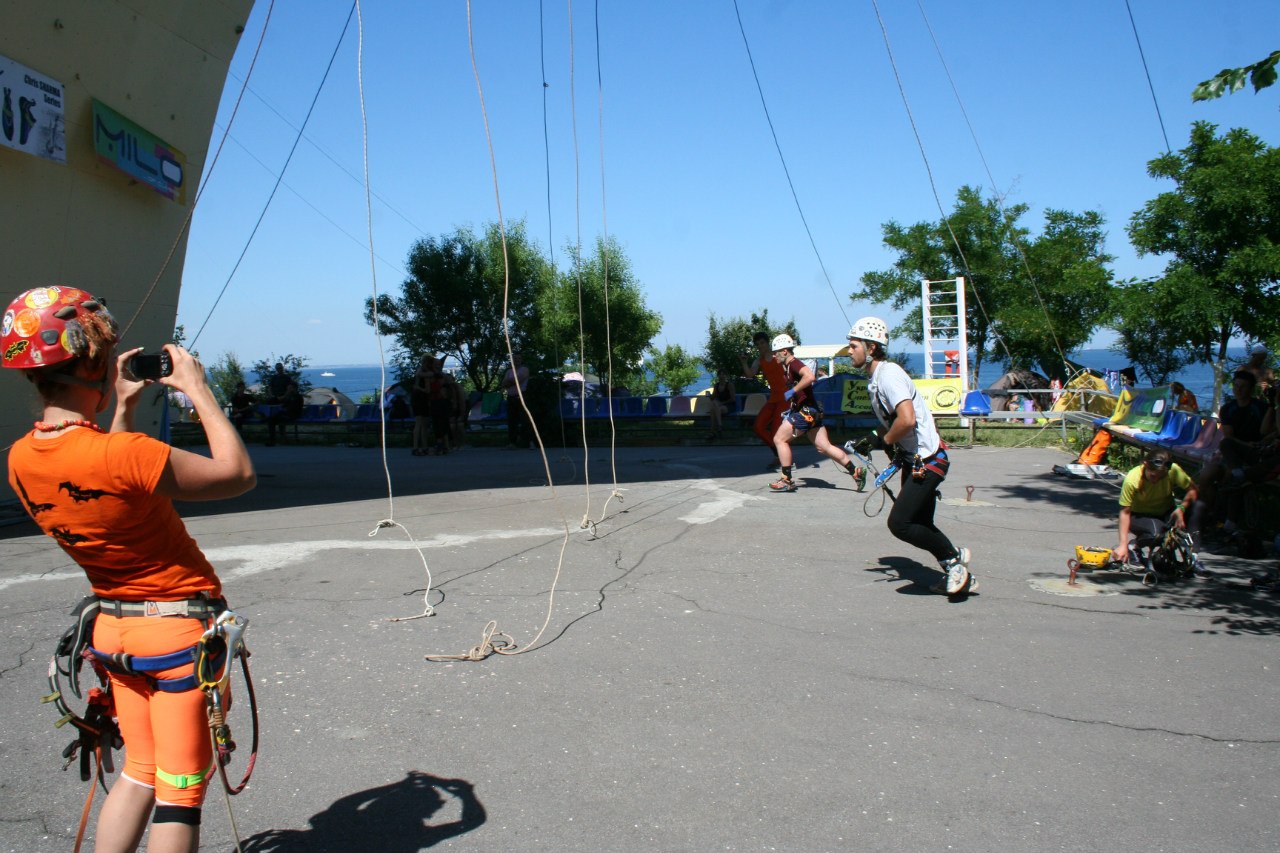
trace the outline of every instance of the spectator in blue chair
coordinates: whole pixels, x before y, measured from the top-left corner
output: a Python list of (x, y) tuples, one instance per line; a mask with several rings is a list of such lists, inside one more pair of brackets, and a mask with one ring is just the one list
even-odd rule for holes
[(1175, 411), (1181, 411), (1195, 413), (1199, 411), (1198, 401), (1195, 395), (1180, 382), (1175, 381), (1170, 384), (1170, 397)]
[(1203, 488), (1203, 497), (1212, 506), (1216, 504), (1217, 488), (1236, 470), (1241, 470), (1258, 461), (1263, 425), (1267, 415), (1267, 405), (1265, 401), (1254, 396), (1257, 379), (1255, 373), (1242, 368), (1232, 376), (1232, 398), (1226, 401), (1219, 410), (1219, 422), (1222, 438), (1219, 448), (1200, 472), (1200, 482)]
[(736, 391), (733, 383), (724, 369), (717, 370), (716, 380), (710, 395), (711, 403), (709, 410), (711, 429), (708, 440), (713, 441), (722, 436), (724, 416), (733, 412), (736, 407)]
[(277, 430), (282, 441), (285, 435), (284, 425), (295, 421), (301, 416), (304, 405), (304, 401), (295, 382), (289, 381), (286, 386), (285, 391), (279, 402), (280, 408), (268, 417), (268, 435), (267, 446), (273, 446), (276, 442)]
[(243, 432), (243, 423), (252, 416), (255, 410), (255, 404), (252, 397), (248, 394), (244, 381), (237, 381), (230, 403), (231, 419), (238, 432)]

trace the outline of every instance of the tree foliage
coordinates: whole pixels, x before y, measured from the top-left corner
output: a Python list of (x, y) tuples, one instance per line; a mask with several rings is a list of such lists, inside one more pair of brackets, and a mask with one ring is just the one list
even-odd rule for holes
[[(1054, 376), (1063, 374), (1063, 357), (1085, 344), (1110, 313), (1110, 256), (1104, 252), (1103, 216), (1090, 210), (1082, 213), (1048, 209), (1042, 234), (1034, 238), (1018, 223), (1029, 208), (1023, 204), (1001, 207), (994, 198), (983, 201), (979, 188), (966, 186), (959, 189), (954, 210), (943, 222), (921, 222), (905, 228), (893, 221), (883, 224), (884, 244), (899, 254), (892, 270), (866, 272), (851, 299), (887, 303), (896, 309), (910, 308), (897, 332), (918, 343), (924, 340), (919, 288), (922, 279), (937, 281), (966, 277), (966, 324), (970, 348), (975, 351), (974, 371), (975, 381), (985, 360), (995, 360), (1010, 368), (1026, 368), (1037, 364)], [(946, 316), (946, 306), (936, 306), (934, 317)]]
[(1159, 156), (1148, 163), (1149, 176), (1173, 181), (1175, 189), (1158, 195), (1132, 216), (1128, 229), (1130, 240), (1139, 253), (1170, 255), (1163, 278), (1176, 287), (1181, 310), (1169, 316), (1160, 315), (1160, 323), (1172, 325), (1199, 361), (1215, 364), (1215, 407), (1221, 398), (1221, 376), (1229, 342), (1238, 334), (1251, 339), (1269, 339), (1280, 322), (1280, 169), (1280, 149), (1269, 147), (1248, 131), (1236, 128), (1219, 137), (1215, 124), (1197, 121), (1192, 127), (1188, 145), (1180, 151)]
[[(527, 236), (523, 222), (509, 226), (505, 238), (496, 222), (488, 225), (480, 237), (464, 226), (450, 235), (420, 239), (410, 249), (407, 266), (409, 274), (398, 297), (379, 294), (377, 323), (382, 333), (394, 336), (398, 344), (393, 354), (398, 377), (403, 381), (415, 372), (419, 359), (425, 354), (451, 356), (459, 362), (471, 386), (484, 392), (497, 388), (509, 359), (504, 328), (510, 332), (511, 344), (533, 370), (541, 366), (534, 343), (539, 333), (538, 295), (555, 273), (553, 268)], [(373, 298), (365, 299), (365, 320), (374, 325)]]
[(769, 319), (767, 307), (753, 313), (746, 318), (740, 317), (718, 318), (713, 311), (709, 316), (707, 341), (701, 359), (703, 366), (713, 374), (719, 370), (724, 370), (731, 376), (738, 376), (741, 372), (740, 357), (745, 357), (749, 363), (759, 355), (752, 342), (754, 335), (762, 330), (771, 337), (784, 333), (788, 334), (800, 344), (801, 339), (793, 317), (782, 325), (774, 325)]
[(1193, 102), (1215, 99), (1229, 93), (1233, 93), (1243, 88), (1247, 80), (1252, 83), (1255, 93), (1276, 83), (1277, 79), (1277, 65), (1280, 61), (1280, 49), (1256, 63), (1238, 68), (1226, 68), (1213, 77), (1198, 84), (1193, 90), (1191, 95)]
[[(1152, 386), (1164, 385), (1181, 369), (1197, 359), (1182, 330), (1200, 321), (1184, 316), (1195, 307), (1183, 298), (1178, 282), (1164, 279), (1132, 280), (1119, 283), (1115, 292), (1116, 317), (1113, 327), (1119, 337), (1110, 349), (1135, 364)], [(1182, 321), (1168, 322), (1184, 314)], [(1163, 322), (1153, 322), (1153, 318), (1161, 318)]]
[(211, 378), (210, 385), (216, 396), (223, 405), (229, 404), (234, 394), (237, 383), (246, 381), (244, 368), (236, 355), (231, 352), (225, 352), (208, 369)]
[(618, 386), (642, 369), (643, 355), (661, 327), (661, 316), (646, 306), (642, 286), (632, 272), (630, 262), (615, 239), (597, 239), (590, 256), (582, 257), (576, 246), (569, 246), (566, 251), (571, 266), (554, 277), (553, 283), (537, 295), (537, 314), (542, 319), (532, 342), (547, 363), (559, 359), (558, 367), (569, 365), (584, 368), (606, 380)]
[(278, 363), (282, 364), (286, 375), (296, 384), (300, 394), (304, 396), (312, 389), (312, 383), (302, 375), (302, 370), (306, 368), (308, 364), (307, 358), (300, 355), (288, 354), (281, 356), (273, 354), (266, 358), (255, 361), (252, 368), (260, 385), (260, 390), (265, 393), (269, 389), (270, 377), (275, 374), (274, 365)]
[(652, 348), (649, 366), (659, 384), (666, 387), (670, 394), (678, 395), (695, 382), (702, 373), (697, 357), (688, 353), (678, 344), (671, 344), (660, 349)]

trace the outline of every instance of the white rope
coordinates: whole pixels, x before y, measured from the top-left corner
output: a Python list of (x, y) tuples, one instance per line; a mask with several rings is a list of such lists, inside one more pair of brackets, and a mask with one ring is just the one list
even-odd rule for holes
[(379, 530), (394, 526), (403, 531), (421, 558), (427, 579), (423, 610), (419, 615), (408, 617), (393, 617), (389, 621), (403, 621), (432, 616), (435, 612), (429, 601), (433, 582), (430, 567), (423, 551), (408, 529), (394, 519), (394, 490), (388, 462), (386, 436), (386, 410), (383, 404), (386, 388), (386, 368), (378, 308), (378, 290), (376, 270), (376, 257), (373, 230), (372, 197), (369, 174), (367, 111), (363, 75), (363, 61), (364, 33), (361, 0), (355, 0), (357, 23), (357, 81), (361, 118), (362, 153), (366, 214), (367, 238), (369, 250), (375, 339), (379, 357), (379, 399), (380, 453), (387, 489), (388, 515), (367, 535), (376, 536)]

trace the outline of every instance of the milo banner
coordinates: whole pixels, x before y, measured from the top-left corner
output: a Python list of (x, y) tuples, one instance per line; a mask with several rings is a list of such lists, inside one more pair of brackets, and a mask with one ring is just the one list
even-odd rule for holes
[(61, 83), (0, 55), (0, 145), (60, 163), (66, 164), (65, 123), (63, 109), (63, 87)]
[(95, 99), (93, 103), (93, 136), (94, 148), (100, 160), (149, 186), (162, 195), (180, 204), (185, 203), (185, 180), (186, 158), (182, 152), (134, 122)]
[[(917, 390), (925, 400), (931, 412), (937, 414), (958, 414), (962, 393), (962, 384), (959, 376), (931, 379), (914, 379)], [(844, 385), (844, 391), (842, 412), (852, 414), (873, 414), (868, 388), (868, 379), (848, 379)]]

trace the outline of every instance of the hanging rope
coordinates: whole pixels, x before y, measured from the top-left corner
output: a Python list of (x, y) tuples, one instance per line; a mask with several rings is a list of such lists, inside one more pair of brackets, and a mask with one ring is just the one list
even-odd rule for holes
[[(552, 493), (553, 502), (559, 512), (564, 532), (559, 556), (549, 592), (546, 614), (542, 624), (534, 636), (525, 647), (519, 648), (511, 635), (498, 631), (496, 620), (491, 620), (482, 631), (481, 642), (462, 655), (429, 654), (424, 657), (432, 661), (466, 660), (481, 661), (490, 654), (515, 655), (528, 652), (535, 649), (549, 625), (554, 610), (555, 598), (569, 540), (570, 530), (556, 491), (542, 437), (527, 407), (523, 391), (517, 381), (516, 386), (518, 403), (522, 406), (538, 444), (547, 483)], [(515, 359), (510, 334), (509, 294), (510, 290), (510, 266), (499, 180), (483, 85), (475, 52), (472, 7), (471, 0), (467, 0), (467, 24), (468, 44), (472, 69), (476, 83), (492, 174), (499, 230), (501, 236), (504, 262), (503, 330), (509, 358)]]
[(1125, 0), (1125, 4), (1131, 24), (1134, 36), (1153, 103), (1166, 147), (1166, 151), (1170, 154), (1172, 153), (1160, 108), (1143, 49), (1137, 26), (1129, 0)]
[(150, 286), (144, 295), (133, 315), (125, 326), (119, 337), (124, 338), (152, 296), (161, 279), (171, 263), (183, 238), (189, 227), (198, 203), (209, 183), (238, 111), (262, 48), (274, 6), (274, 0), (270, 0), (261, 32), (242, 85), (238, 94), (226, 127), (194, 198), (167, 254)]
[[(1055, 330), (1053, 322), (1021, 243), (1007, 217), (1001, 196), (996, 190), (996, 183), (976, 133), (925, 10), (922, 0), (917, 0), (917, 4), (947, 78), (979, 155), (992, 190), (993, 199), (1001, 216), (1001, 222), (1008, 227), (1008, 237), (1019, 257), (1023, 269), (1041, 308), (1060, 360), (1065, 364), (1066, 357)], [(990, 326), (990, 320), (981, 304), (981, 300), (975, 279), (970, 276), (969, 281), (988, 326)], [(1012, 364), (1012, 358), (1002, 338), (996, 338), (1005, 348), (1006, 355)]]
[(766, 120), (798, 213), (827, 284), (844, 318), (846, 324), (850, 323), (848, 315), (845, 311), (844, 303), (837, 294), (805, 215), (780, 144), (767, 104), (738, 6), (738, 0), (733, 0), (735, 13), (742, 38)]
[(600, 150), (600, 168), (603, 240), (603, 276), (607, 366), (607, 376), (606, 383), (609, 394), (607, 398), (610, 428), (610, 458), (612, 477), (612, 489), (602, 508), (596, 524), (602, 523), (606, 516), (609, 504), (615, 497), (622, 503), (623, 497), (617, 483), (616, 442), (617, 433), (612, 402), (614, 385), (613, 378), (610, 309), (609, 294), (609, 264), (610, 248), (607, 218), (607, 203), (604, 135), (604, 110), (602, 69), (600, 54), (599, 19), (599, 0), (596, 0), (594, 9), (595, 15), (595, 41), (596, 53), (598, 130)]
[(288, 154), (257, 219), (237, 259), (218, 294), (191, 342), (190, 347), (194, 347), (225, 293), (244, 259), (263, 221), (278, 190), (289, 165), (302, 139), (302, 134), (312, 115), (321, 92), (331, 70), (350, 23), (352, 14), (356, 12), (358, 0), (350, 10), (321, 80), (317, 87), (301, 127), (295, 137)]
[[(967, 279), (972, 280), (973, 275), (964, 252), (945, 212), (927, 154), (910, 106), (892, 50), (886, 27), (876, 0), (871, 0), (880, 27), (888, 56), (895, 79), (914, 136), (921, 154), (932, 193), (943, 223), (947, 229), (958, 254)], [(991, 327), (991, 321), (976, 287), (974, 294), (987, 327)], [(1002, 338), (998, 334), (995, 339), (1005, 350), (1007, 358), (1012, 362), (1012, 356)]]
[[(360, 0), (355, 0), (353, 8), (357, 21), (357, 46), (356, 67), (361, 123), (363, 183), (365, 193), (366, 225), (369, 254), (375, 340), (379, 358), (379, 396), (386, 392), (386, 367), (379, 313), (377, 308), (379, 295), (376, 271), (376, 254), (373, 229), (372, 194), (369, 173), (367, 110), (363, 74), (364, 29)], [(380, 402), (378, 406), (380, 417), (380, 449), (382, 466), (387, 489), (388, 516), (377, 524), (367, 535), (374, 538), (380, 530), (391, 527), (398, 527), (411, 542), (421, 559), (426, 577), (422, 612), (414, 616), (390, 618), (392, 622), (407, 621), (432, 616), (435, 612), (430, 600), (433, 584), (432, 574), (424, 552), (407, 528), (394, 519), (394, 491), (388, 463), (386, 436), (386, 409)]]

